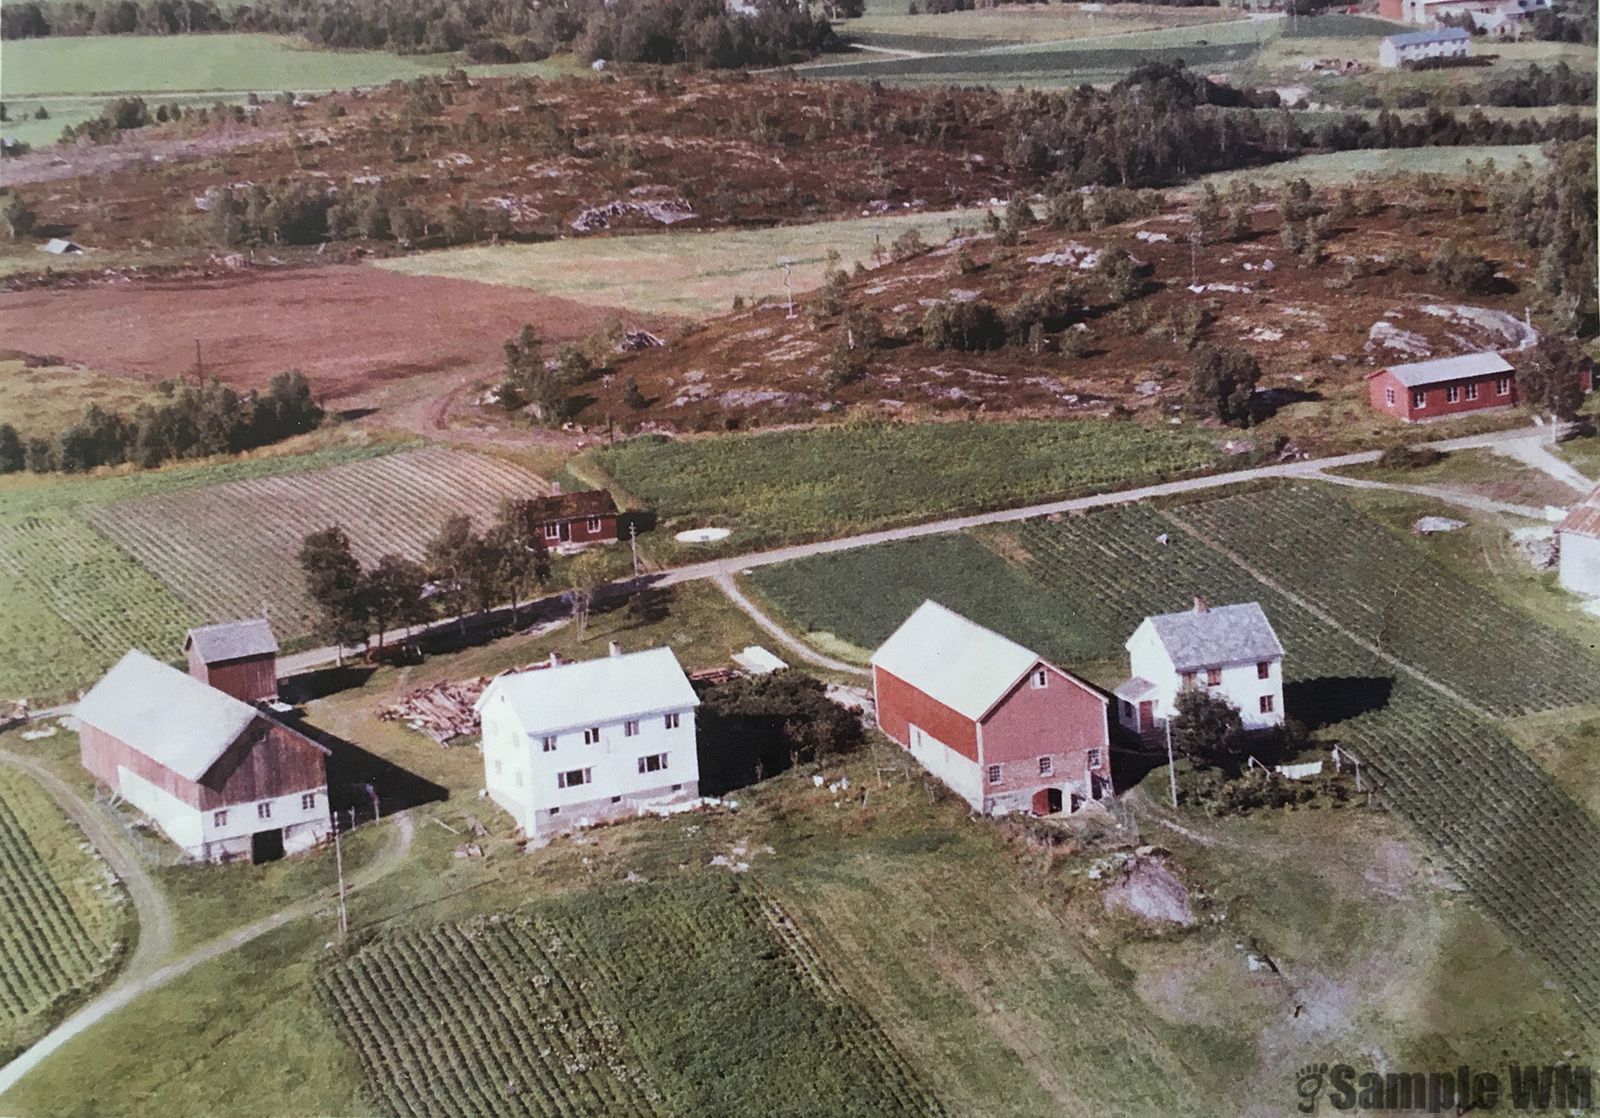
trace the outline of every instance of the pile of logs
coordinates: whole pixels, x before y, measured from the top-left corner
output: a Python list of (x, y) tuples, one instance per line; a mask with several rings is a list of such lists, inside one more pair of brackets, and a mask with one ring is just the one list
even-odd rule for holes
[(478, 720), (473, 706), (494, 677), (482, 676), (471, 680), (440, 683), (406, 693), (398, 702), (380, 711), (380, 719), (403, 722), (441, 744), (447, 744), (453, 739), (478, 732)]

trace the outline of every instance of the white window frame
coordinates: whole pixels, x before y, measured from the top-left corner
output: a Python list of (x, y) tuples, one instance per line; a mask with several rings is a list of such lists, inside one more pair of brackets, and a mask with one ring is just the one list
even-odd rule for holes
[(1048, 777), (1053, 775), (1053, 758), (1047, 755), (1038, 758), (1038, 770), (1040, 776)]
[(1511, 393), (1511, 386), (1512, 382), (1510, 377), (1499, 377), (1496, 383), (1496, 392), (1497, 396), (1509, 396)]
[(601, 530), (602, 526), (602, 521), (601, 517), (595, 516), (589, 516), (586, 522), (587, 531), (592, 532), (597, 532)]
[(585, 745), (592, 745), (599, 744), (601, 737), (601, 731), (599, 727), (590, 727), (583, 730), (583, 739)]
[(1031, 675), (1031, 687), (1035, 689), (1045, 689), (1048, 685), (1048, 670), (1042, 667), (1034, 669)]
[(264, 801), (257, 804), (257, 816), (258, 820), (266, 820), (272, 818), (272, 805), (270, 801)]
[(1260, 696), (1258, 707), (1258, 712), (1262, 714), (1268, 714), (1275, 713), (1275, 696), (1269, 694)]
[(987, 766), (986, 776), (988, 784), (997, 784), (1001, 782), (1003, 777), (1002, 766), (998, 764), (991, 764)]
[(1086, 767), (1089, 769), (1099, 769), (1102, 765), (1102, 750), (1098, 747), (1093, 747), (1086, 750)]
[(1474, 382), (1465, 385), (1465, 399), (1468, 401), (1476, 401), (1479, 397), (1479, 388), (1478, 383)]
[(302, 793), (300, 805), (302, 810), (310, 811), (316, 808), (316, 792)]
[(542, 752), (552, 752), (556, 751), (558, 741), (557, 736), (553, 735), (543, 735), (541, 746)]
[(664, 727), (669, 730), (680, 728), (680, 714), (677, 712), (667, 713), (664, 717)]
[(1258, 661), (1257, 666), (1258, 680), (1266, 680), (1271, 678), (1271, 661)]
[(543, 535), (546, 540), (559, 540), (560, 536), (560, 528), (558, 523), (552, 522), (547, 522), (543, 527)]
[[(592, 768), (586, 767), (584, 768), (557, 772), (557, 789), (564, 789), (583, 786), (592, 783)], [(570, 779), (574, 776), (578, 776), (576, 780)]]
[(225, 810), (218, 810), (213, 812), (212, 821), (212, 826), (218, 828), (226, 826), (227, 822), (228, 812)]
[(1455, 403), (1460, 402), (1461, 391), (1459, 386), (1455, 385), (1446, 385), (1446, 403)]
[(1427, 405), (1427, 399), (1425, 390), (1414, 390), (1412, 393), (1412, 409), (1425, 409)]
[(640, 756), (637, 761), (638, 773), (643, 774), (665, 771), (669, 768), (669, 754), (665, 752), (656, 754)]
[(1396, 391), (1392, 386), (1385, 389), (1387, 405), (1392, 406), (1396, 403)]
[(640, 722), (637, 720), (627, 720), (624, 724), (624, 733), (625, 737), (635, 737), (639, 735), (640, 731)]

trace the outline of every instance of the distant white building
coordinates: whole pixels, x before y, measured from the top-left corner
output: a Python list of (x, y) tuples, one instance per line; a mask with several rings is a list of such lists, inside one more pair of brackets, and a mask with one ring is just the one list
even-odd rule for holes
[(1559, 555), (1559, 582), (1566, 589), (1585, 596), (1600, 597), (1600, 488), (1596, 488), (1578, 507), (1573, 508), (1557, 528)]
[(1283, 724), (1283, 647), (1260, 605), (1253, 602), (1211, 608), (1199, 597), (1191, 611), (1147, 617), (1125, 644), (1130, 655), (1132, 677), (1115, 689), (1120, 724), (1137, 734), (1148, 734), (1162, 725), (1175, 713), (1178, 694), (1188, 687), (1203, 688), (1239, 709), (1245, 730), (1263, 730)]
[(1471, 51), (1471, 33), (1459, 27), (1444, 27), (1388, 36), (1379, 45), (1379, 60), (1381, 65), (1388, 68), (1397, 68), (1405, 63), (1435, 58), (1456, 58), (1469, 56)]
[(698, 794), (698, 764), (695, 713), (699, 700), (671, 649), (660, 648), (623, 655), (613, 646), (609, 657), (504, 675), (491, 683), (476, 704), (481, 723), (486, 788), (491, 798), (513, 816), (528, 837), (543, 836), (584, 825), (637, 814), (642, 806), (694, 799)]

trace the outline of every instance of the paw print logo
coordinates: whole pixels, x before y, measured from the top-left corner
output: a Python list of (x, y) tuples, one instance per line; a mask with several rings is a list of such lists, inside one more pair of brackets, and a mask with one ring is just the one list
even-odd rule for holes
[(1296, 1080), (1296, 1093), (1300, 1101), (1297, 1107), (1302, 1114), (1315, 1114), (1319, 1097), (1324, 1088), (1329, 1067), (1326, 1063), (1304, 1065), (1299, 1071)]

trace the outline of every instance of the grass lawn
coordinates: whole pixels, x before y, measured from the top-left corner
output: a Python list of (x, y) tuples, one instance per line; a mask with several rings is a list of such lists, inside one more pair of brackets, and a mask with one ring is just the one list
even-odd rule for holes
[(875, 245), (887, 247), (906, 230), (916, 230), (926, 242), (946, 241), (954, 225), (974, 223), (981, 213), (960, 210), (898, 214), (759, 229), (667, 233), (559, 240), (533, 244), (464, 247), (382, 260), (378, 265), (409, 274), (443, 276), (524, 287), (593, 305), (696, 318), (727, 312), (734, 298), (783, 297), (785, 280), (782, 260), (791, 261), (795, 292), (811, 291), (824, 281), (829, 251), (836, 251), (847, 269), (858, 260), (870, 265)]
[(1179, 8), (1136, 4), (1111, 4), (1096, 12), (1084, 12), (1069, 6), (1044, 7), (1014, 6), (937, 14), (907, 15), (903, 5), (893, 12), (868, 11), (863, 18), (840, 21), (835, 28), (845, 38), (873, 46), (925, 52), (976, 49), (993, 45), (1097, 38), (1235, 20), (1238, 14), (1218, 7)]
[(874, 527), (1123, 487), (1203, 470), (1219, 461), (1215, 435), (1197, 430), (1153, 430), (1125, 420), (971, 422), (835, 427), (683, 440), (640, 438), (601, 450), (591, 459), (628, 494), (657, 511), (666, 535), (679, 529), (708, 523), (732, 526), (729, 549), (862, 531)]
[(1556, 446), (1553, 451), (1582, 473), (1593, 479), (1600, 479), (1600, 435), (1592, 435), (1566, 441)]
[(87, 406), (95, 404), (106, 410), (129, 414), (140, 404), (158, 398), (150, 386), (130, 378), (104, 375), (78, 367), (45, 364), (32, 367), (20, 359), (0, 358), (0, 414), (26, 438), (33, 436), (49, 437), (79, 417)]
[[(64, 96), (216, 92), (309, 92), (377, 84), (441, 72), (461, 63), (456, 55), (400, 55), (378, 52), (316, 50), (298, 38), (257, 34), (219, 34), (198, 36), (113, 36), (51, 37), (7, 42), (0, 96), (9, 103)], [(576, 72), (578, 68), (564, 61), (468, 68), (486, 75), (529, 73), (543, 76)]]
[(1453, 147), (1369, 150), (1308, 155), (1250, 170), (1220, 172), (1202, 177), (1189, 189), (1198, 189), (1198, 182), (1210, 182), (1223, 192), (1236, 180), (1254, 182), (1266, 188), (1303, 177), (1314, 186), (1327, 186), (1351, 181), (1362, 177), (1425, 173), (1447, 175), (1469, 175), (1492, 160), (1496, 168), (1514, 167), (1519, 159), (1526, 159), (1536, 167), (1543, 166), (1545, 159), (1540, 145), (1489, 145)]
[(1348, 467), (1336, 472), (1359, 478), (1396, 484), (1437, 486), (1538, 509), (1544, 505), (1568, 505), (1578, 497), (1573, 490), (1536, 468), (1485, 449), (1451, 452), (1432, 465), (1416, 468), (1384, 468), (1375, 463)]

